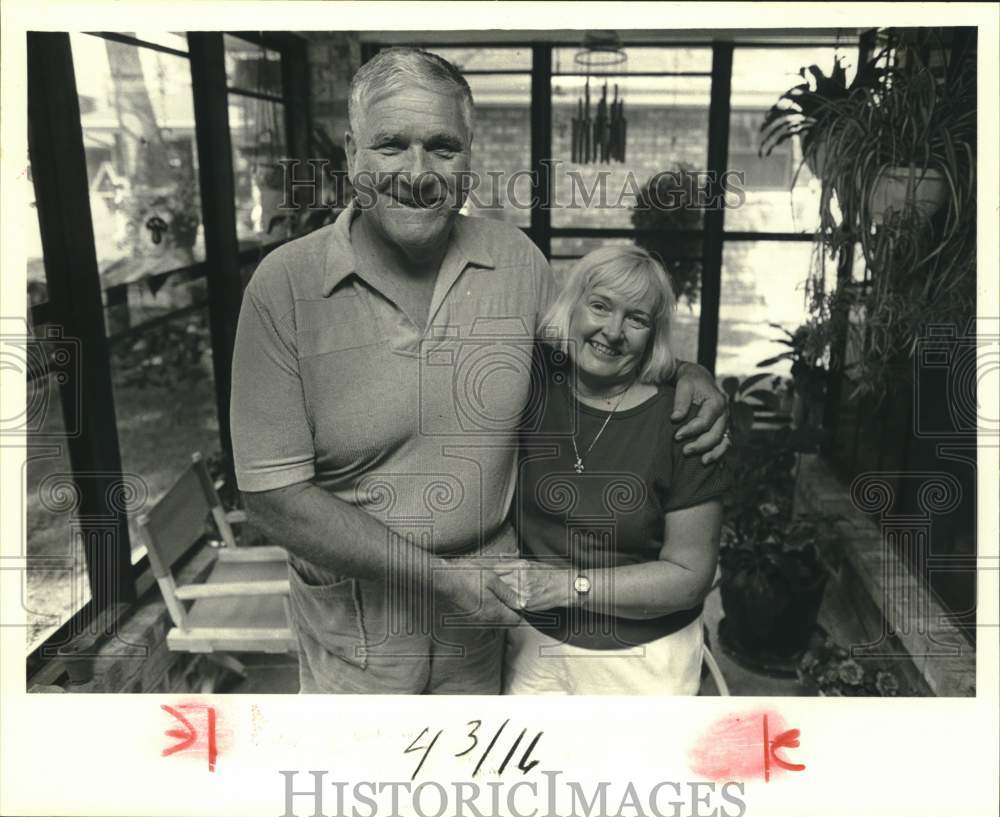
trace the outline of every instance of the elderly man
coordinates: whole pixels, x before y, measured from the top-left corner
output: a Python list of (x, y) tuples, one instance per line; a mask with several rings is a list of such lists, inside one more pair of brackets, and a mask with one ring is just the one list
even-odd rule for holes
[[(507, 519), (515, 480), (516, 426), (529, 390), (530, 365), (517, 365), (554, 290), (547, 260), (521, 231), (501, 222), (459, 216), (471, 156), (473, 108), (470, 88), (457, 70), (443, 59), (419, 50), (396, 48), (381, 52), (358, 72), (352, 83), (345, 145), (357, 199), (334, 224), (278, 248), (261, 263), (244, 295), (233, 366), (232, 425), (237, 478), (251, 518), (290, 554), (291, 612), (300, 643), (301, 692), (486, 694), (499, 692), (505, 627), (521, 620), (509, 592), (483, 560), (516, 554), (517, 544)], [(700, 402), (701, 412), (686, 426), (695, 452), (721, 455), (724, 403), (707, 371), (685, 364), (679, 384), (683, 409)]]

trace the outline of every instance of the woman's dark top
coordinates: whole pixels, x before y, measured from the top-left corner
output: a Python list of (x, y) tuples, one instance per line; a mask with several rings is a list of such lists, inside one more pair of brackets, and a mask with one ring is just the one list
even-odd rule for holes
[[(656, 394), (638, 406), (616, 412), (590, 452), (584, 454), (610, 413), (577, 402), (570, 391), (568, 366), (552, 362), (559, 357), (544, 347), (535, 360), (538, 389), (522, 423), (517, 490), (513, 512), (524, 558), (585, 571), (658, 561), (665, 535), (664, 514), (720, 497), (729, 488), (730, 476), (723, 462), (704, 466), (698, 456), (685, 457), (673, 436), (682, 423), (670, 421), (675, 391), (671, 385), (660, 385)], [(576, 608), (562, 608), (527, 614), (526, 618), (541, 631), (561, 641), (592, 649), (619, 649), (645, 643), (681, 629), (701, 615), (700, 606), (653, 619), (625, 619)], [(572, 429), (586, 470), (576, 473)]]

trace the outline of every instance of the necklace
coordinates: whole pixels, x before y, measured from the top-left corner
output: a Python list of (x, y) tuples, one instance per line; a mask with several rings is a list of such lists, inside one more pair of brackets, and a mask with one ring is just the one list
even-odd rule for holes
[(582, 456), (580, 455), (575, 438), (575, 433), (572, 434), (571, 439), (575, 456), (574, 470), (579, 474), (583, 473), (585, 469), (583, 457), (588, 455), (595, 445), (624, 399), (634, 382), (621, 392), (616, 403), (592, 441)]
[[(595, 400), (610, 404), (613, 399), (622, 395), (630, 389), (634, 385), (635, 381), (633, 380), (623, 390), (606, 395), (588, 395), (588, 399)], [(579, 401), (583, 402), (579, 390), (572, 384), (570, 384), (575, 398)]]

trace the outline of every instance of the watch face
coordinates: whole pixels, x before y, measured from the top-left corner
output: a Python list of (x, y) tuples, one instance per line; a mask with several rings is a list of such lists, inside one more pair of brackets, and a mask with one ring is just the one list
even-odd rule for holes
[(574, 588), (577, 593), (582, 594), (588, 594), (591, 588), (591, 581), (585, 576), (577, 576), (574, 582)]

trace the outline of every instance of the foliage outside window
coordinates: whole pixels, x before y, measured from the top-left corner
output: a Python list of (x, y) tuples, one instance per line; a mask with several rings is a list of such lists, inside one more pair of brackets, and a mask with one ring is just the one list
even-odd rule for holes
[(283, 96), (281, 53), (227, 33), (224, 39), (229, 105), (229, 121), (233, 158), (237, 234), (240, 242), (252, 245), (289, 238), (294, 228), (294, 221), (281, 207), (285, 197), (285, 169), (278, 163), (289, 155), (285, 120), (286, 108)]
[(198, 167), (189, 61), (184, 57), (86, 34), (71, 34), (71, 38), (81, 113), (97, 253), (103, 289), (144, 279), (205, 259), (197, 171)]

